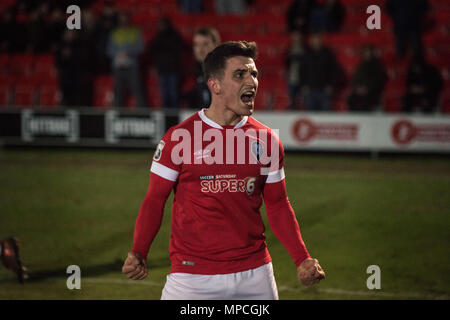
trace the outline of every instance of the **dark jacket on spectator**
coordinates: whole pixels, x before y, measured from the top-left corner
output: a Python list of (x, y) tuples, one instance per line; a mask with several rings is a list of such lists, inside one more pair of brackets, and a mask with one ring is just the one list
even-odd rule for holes
[(181, 73), (182, 67), (181, 63), (182, 59), (182, 54), (184, 47), (184, 43), (182, 37), (173, 27), (170, 23), (154, 37), (149, 45), (149, 51), (154, 61), (156, 68), (159, 73)]
[(339, 69), (333, 52), (329, 48), (323, 47), (318, 50), (311, 49), (306, 52), (304, 60), (304, 66), (301, 70), (301, 77), (303, 80), (303, 84), (315, 89), (323, 89), (327, 86), (335, 86)]

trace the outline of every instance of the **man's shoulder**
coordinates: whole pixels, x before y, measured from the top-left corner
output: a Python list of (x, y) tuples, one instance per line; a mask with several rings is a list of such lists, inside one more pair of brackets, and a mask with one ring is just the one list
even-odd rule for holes
[(249, 116), (247, 121), (247, 125), (254, 128), (259, 129), (266, 130), (271, 133), (273, 129), (254, 118), (255, 117)]
[(250, 116), (247, 121), (248, 129), (263, 130), (267, 132), (267, 134), (266, 132), (268, 138), (272, 139), (272, 136), (275, 140), (273, 141), (278, 141), (279, 144), (282, 144), (281, 140), (278, 133), (279, 129), (277, 128), (272, 128), (262, 123), (254, 118)]

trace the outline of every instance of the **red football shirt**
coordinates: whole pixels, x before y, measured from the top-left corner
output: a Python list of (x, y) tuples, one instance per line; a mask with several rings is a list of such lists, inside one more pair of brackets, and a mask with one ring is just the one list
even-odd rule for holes
[[(169, 253), (172, 266), (171, 272), (181, 272), (201, 274), (217, 274), (238, 272), (258, 267), (271, 261), (264, 237), (265, 228), (259, 211), (262, 204), (262, 194), (264, 187), (268, 184), (284, 183), (284, 154), (282, 145), (278, 137), (271, 129), (250, 117), (245, 117), (236, 126), (221, 126), (206, 117), (203, 109), (181, 123), (168, 130), (157, 147), (151, 168), (151, 172), (166, 180), (172, 181), (174, 190)], [(309, 257), (298, 230), (296, 236), (301, 245), (295, 244), (293, 259)], [(144, 247), (138, 244), (139, 239), (135, 240), (135, 248)], [(280, 201), (281, 205), (277, 202), (274, 207), (281, 208), (284, 202)], [(145, 249), (141, 249), (142, 255), (146, 257)], [(299, 228), (294, 215), (295, 227)]]

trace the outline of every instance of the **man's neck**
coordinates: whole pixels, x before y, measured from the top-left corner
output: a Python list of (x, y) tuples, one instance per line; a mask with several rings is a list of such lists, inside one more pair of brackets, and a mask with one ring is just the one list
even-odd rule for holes
[(205, 115), (210, 119), (218, 124), (222, 126), (233, 126), (239, 123), (244, 117), (243, 115), (239, 115), (230, 110), (226, 109), (223, 107), (219, 107), (213, 104), (211, 104), (209, 108), (205, 110)]

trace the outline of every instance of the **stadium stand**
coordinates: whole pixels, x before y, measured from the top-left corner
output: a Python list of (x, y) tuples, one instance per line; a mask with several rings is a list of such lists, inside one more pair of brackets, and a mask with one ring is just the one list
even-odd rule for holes
[[(222, 37), (222, 41), (233, 40), (252, 40), (257, 42), (259, 46), (258, 67), (261, 73), (259, 94), (256, 109), (286, 110), (289, 103), (285, 77), (284, 53), (289, 43), (289, 36), (286, 30), (286, 13), (293, 0), (251, 0), (247, 11), (240, 15), (219, 15), (215, 12), (213, 1), (204, 1), (203, 13), (190, 15), (182, 12), (176, 0), (115, 0), (116, 10), (128, 10), (132, 16), (132, 22), (140, 27), (143, 31), (146, 41), (150, 40), (156, 32), (156, 23), (161, 16), (166, 15), (170, 18), (185, 40), (189, 45), (194, 31), (198, 26), (213, 25), (218, 29)], [(396, 60), (391, 17), (384, 10), (385, 0), (341, 0), (346, 13), (340, 32), (324, 34), (324, 44), (333, 49), (340, 64), (345, 73), (341, 90), (333, 97), (332, 110), (339, 112), (347, 112), (346, 99), (349, 87), (348, 82), (360, 60), (361, 48), (366, 44), (374, 44), (387, 70), (389, 78), (381, 100), (384, 112), (399, 112), (401, 108), (401, 98), (404, 93), (406, 72), (410, 59)], [(62, 99), (58, 87), (58, 76), (54, 58), (51, 53), (3, 52), (0, 56), (0, 106), (37, 106), (51, 108), (56, 108)], [(427, 29), (422, 38), (426, 59), (440, 70), (444, 81), (444, 86), (439, 104), (441, 112), (450, 113), (450, 79), (449, 75), (450, 47), (449, 23), (450, 19), (450, 3), (445, 0), (429, 0), (431, 9), (426, 19)], [(94, 82), (93, 106), (101, 108), (111, 107), (113, 98), (113, 81), (110, 75), (98, 74)], [(156, 75), (151, 71), (143, 76), (150, 107), (157, 108), (161, 103)], [(366, 25), (367, 14), (365, 9), (372, 4), (379, 5), (382, 10), (381, 20), (382, 30), (367, 30)], [(16, 6), (19, 1), (9, 0), (0, 2), (0, 14)], [(107, 0), (98, 0), (89, 2), (96, 14), (100, 13)], [(133, 107), (134, 103), (133, 98), (128, 98), (126, 107)], [(186, 77), (185, 81), (193, 81)]]

